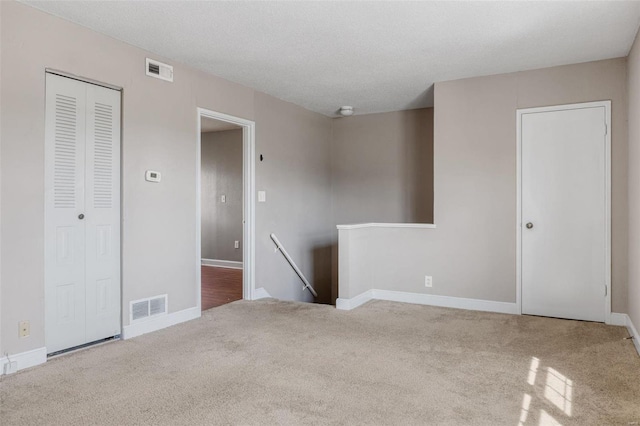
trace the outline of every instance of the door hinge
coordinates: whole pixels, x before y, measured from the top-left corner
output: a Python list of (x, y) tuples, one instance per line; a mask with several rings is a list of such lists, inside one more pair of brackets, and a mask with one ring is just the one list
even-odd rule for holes
[(606, 284), (604, 287), (605, 292), (604, 290), (604, 292), (605, 298), (608, 294), (608, 287)]
[(609, 124), (605, 123), (605, 137), (608, 133), (608, 125)]

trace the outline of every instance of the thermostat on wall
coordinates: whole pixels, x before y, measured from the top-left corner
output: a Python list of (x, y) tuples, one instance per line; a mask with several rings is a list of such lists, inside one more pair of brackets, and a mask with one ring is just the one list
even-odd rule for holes
[(160, 182), (161, 178), (161, 173), (156, 171), (148, 170), (147, 169), (145, 176), (146, 181), (153, 182)]

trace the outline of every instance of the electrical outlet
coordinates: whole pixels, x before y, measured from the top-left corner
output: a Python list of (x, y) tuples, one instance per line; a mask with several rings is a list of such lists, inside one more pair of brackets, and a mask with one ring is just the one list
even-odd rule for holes
[(432, 277), (430, 276), (425, 276), (425, 287), (429, 287), (429, 288), (433, 286)]
[(20, 321), (19, 324), (19, 337), (21, 338), (28, 337), (30, 334), (30, 322), (28, 321)]
[(234, 248), (237, 249), (239, 248), (239, 242), (237, 239), (234, 243)]

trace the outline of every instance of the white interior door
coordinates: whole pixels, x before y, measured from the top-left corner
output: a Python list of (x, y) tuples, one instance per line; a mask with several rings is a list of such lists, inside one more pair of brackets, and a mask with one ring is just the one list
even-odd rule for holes
[(120, 334), (120, 256), (119, 252), (120, 218), (120, 172), (120, 92), (52, 74), (46, 75), (45, 162), (45, 334), (48, 354), (54, 352)]
[(607, 240), (608, 236), (607, 168), (607, 108), (603, 104), (590, 106), (522, 112), (520, 116), (521, 146), (521, 248), (522, 312), (528, 314), (596, 321), (605, 321), (608, 266)]

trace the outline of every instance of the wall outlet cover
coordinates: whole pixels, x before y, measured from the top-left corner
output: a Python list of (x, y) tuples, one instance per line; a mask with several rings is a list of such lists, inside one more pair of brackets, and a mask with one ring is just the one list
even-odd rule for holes
[(431, 276), (425, 276), (425, 287), (432, 287), (433, 283), (432, 278)]
[(30, 334), (30, 325), (29, 321), (20, 321), (19, 324), (19, 337), (21, 338), (28, 337)]

